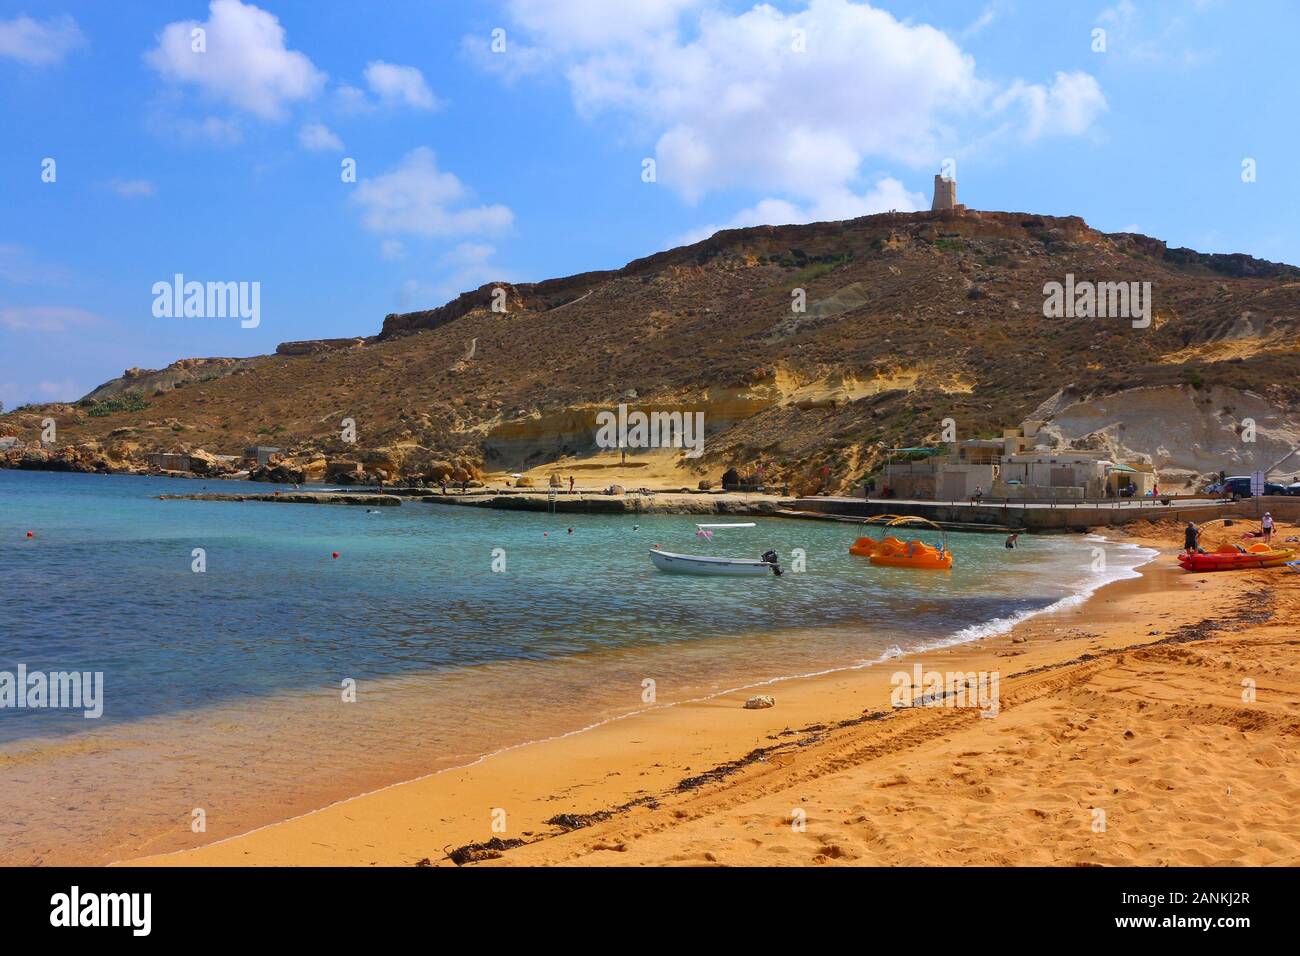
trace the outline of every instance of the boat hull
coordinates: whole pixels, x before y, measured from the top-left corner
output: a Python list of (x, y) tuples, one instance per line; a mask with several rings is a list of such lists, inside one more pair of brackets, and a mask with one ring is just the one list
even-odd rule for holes
[(860, 537), (849, 549), (849, 553), (858, 556), (869, 557), (877, 551), (879, 547), (879, 542), (869, 537)]
[(663, 572), (708, 576), (774, 576), (771, 564), (758, 560), (685, 555), (652, 549), (649, 553), (654, 566)]
[(918, 541), (906, 542), (891, 536), (878, 541), (866, 537), (858, 539), (849, 550), (851, 554), (867, 557), (872, 565), (937, 570), (949, 570), (954, 563), (951, 551), (941, 551)]
[(921, 554), (914, 557), (909, 557), (905, 554), (874, 554), (869, 557), (870, 564), (881, 566), (902, 567), (935, 570), (950, 570), (953, 563), (951, 552), (946, 552), (941, 555)]
[(1272, 551), (1239, 553), (1211, 552), (1179, 555), (1179, 564), (1189, 572), (1206, 572), (1281, 567), (1294, 558), (1295, 551), (1288, 549), (1278, 549)]

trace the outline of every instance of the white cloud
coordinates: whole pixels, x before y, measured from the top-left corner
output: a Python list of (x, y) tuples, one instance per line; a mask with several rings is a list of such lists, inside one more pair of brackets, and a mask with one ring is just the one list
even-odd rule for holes
[(492, 262), (496, 249), (490, 244), (467, 242), (459, 244), (438, 259), (437, 266), (443, 273), (442, 278), (432, 282), (421, 279), (408, 279), (403, 283), (400, 299), (400, 308), (424, 308), (445, 304), (464, 292), (478, 288), (490, 282), (513, 282), (513, 273)]
[(1188, 47), (1187, 13), (1197, 14), (1213, 6), (1213, 2), (1197, 2), (1187, 6), (1174, 6), (1177, 14), (1166, 17), (1159, 25), (1151, 25), (1141, 10), (1130, 0), (1120, 0), (1116, 4), (1105, 9), (1097, 15), (1096, 22), (1107, 31), (1106, 55), (1116, 56), (1141, 65), (1175, 65), (1195, 68), (1215, 56), (1209, 51)]
[[(884, 11), (842, 0), (814, 0), (806, 10), (787, 14), (765, 4), (736, 15), (708, 9), (700, 14), (690, 41), (682, 41), (667, 14), (639, 19), (596, 18), (582, 30), (568, 18), (552, 23), (552, 0), (515, 0), (511, 7), (543, 43), (564, 43), (567, 76), (578, 111), (589, 118), (607, 111), (628, 114), (641, 130), (656, 130), (657, 180), (693, 202), (712, 190), (739, 187), (787, 193), (808, 201), (848, 186), (867, 157), (874, 156), (916, 164), (936, 162), (948, 137), (943, 114), (977, 105), (985, 92), (972, 60), (948, 36), (930, 26), (902, 23)], [(599, 34), (600, 25), (612, 20), (608, 35)], [(637, 33), (635, 23), (652, 24)]]
[(12, 19), (0, 21), (0, 57), (7, 57), (32, 65), (48, 65), (61, 62), (70, 51), (86, 44), (86, 38), (73, 17), (65, 15), (39, 21), (23, 14)]
[(33, 255), (29, 249), (14, 243), (0, 243), (0, 279), (16, 284), (25, 285), (56, 285), (68, 282), (70, 278), (68, 270), (41, 257)]
[(210, 116), (197, 120), (190, 117), (169, 117), (160, 115), (152, 121), (155, 128), (164, 134), (173, 133), (181, 140), (188, 143), (208, 143), (220, 146), (232, 146), (242, 141), (243, 132), (238, 122), (232, 119)]
[(868, 193), (859, 194), (847, 189), (830, 192), (814, 203), (803, 205), (777, 198), (766, 198), (736, 214), (726, 223), (705, 226), (674, 238), (673, 243), (679, 245), (690, 244), (709, 237), (719, 230), (762, 225), (779, 225), (842, 220), (892, 211), (911, 212), (928, 208), (928, 201), (922, 193), (908, 191), (902, 182), (892, 177), (882, 177)]
[(336, 90), (335, 95), (339, 108), (345, 112), (353, 113), (366, 111), (375, 108), (364, 91), (354, 86), (347, 84), (343, 84)]
[(41, 381), (36, 386), (37, 391), (51, 400), (71, 402), (84, 395), (89, 391), (86, 387), (72, 379), (66, 379), (58, 381)]
[(439, 169), (433, 151), (426, 147), (420, 147), (407, 154), (395, 169), (373, 178), (360, 180), (350, 197), (350, 201), (361, 208), (363, 225), (371, 231), (383, 234), (407, 234), (429, 238), (461, 235), (498, 233), (509, 229), (514, 221), (512, 211), (504, 205), (465, 205), (471, 198), (470, 190), (453, 174)]
[(380, 247), (380, 254), (383, 259), (389, 261), (397, 261), (405, 258), (405, 248), (403, 244), (400, 240), (392, 239), (386, 239), (381, 242)]
[(442, 104), (429, 87), (422, 73), (418, 68), (379, 61), (370, 61), (362, 74), (370, 93), (351, 84), (341, 84), (334, 94), (339, 109), (346, 113), (366, 113), (383, 107), (390, 108), (404, 106), (425, 111), (439, 108)]
[(461, 243), (441, 258), (440, 265), (449, 271), (436, 288), (437, 294), (447, 302), (461, 293), (495, 281), (512, 281), (514, 275), (492, 261), (496, 251), (492, 245), (478, 243)]
[[(158, 45), (145, 54), (145, 61), (165, 78), (174, 82), (193, 84), (213, 98), (224, 101), (263, 119), (278, 120), (286, 116), (288, 104), (315, 97), (327, 79), (303, 53), (285, 47), (285, 32), (275, 16), (255, 6), (235, 0), (211, 0), (207, 22), (181, 21), (168, 24), (158, 36)], [(206, 51), (194, 52), (191, 32), (198, 27), (206, 31)]]
[(960, 34), (963, 39), (967, 39), (979, 35), (993, 23), (997, 20), (1000, 12), (996, 3), (992, 3), (985, 6), (977, 18), (965, 27)]
[(553, 50), (586, 50), (637, 41), (647, 35), (674, 29), (684, 11), (703, 6), (703, 0), (619, 0), (616, 15), (611, 15), (608, 0), (510, 0), (507, 7), (512, 19), (547, 48)]
[(301, 128), (298, 135), (299, 142), (306, 149), (313, 151), (340, 151), (344, 149), (344, 145), (338, 136), (322, 123), (308, 123)]
[(82, 309), (57, 306), (17, 306), (13, 307), (0, 307), (0, 326), (11, 331), (53, 333), (66, 331), (73, 327), (95, 324), (101, 321), (97, 315)]
[(107, 182), (108, 188), (122, 198), (142, 198), (154, 195), (157, 189), (156, 184), (149, 180), (139, 179), (124, 180), (120, 179), (114, 179)]
[[(615, 117), (626, 122), (620, 135), (653, 144), (657, 180), (690, 203), (719, 190), (746, 189), (790, 203), (784, 215), (812, 215), (833, 207), (863, 208), (852, 199), (869, 160), (931, 168), (989, 132), (1019, 131), (1026, 138), (1084, 132), (1106, 104), (1096, 80), (1084, 73), (1060, 74), (1049, 87), (1020, 81), (1009, 88), (979, 77), (974, 60), (946, 33), (852, 0), (810, 0), (804, 9), (785, 11), (764, 3), (738, 13), (688, 0), (632, 2), (615, 17), (595, 15), (597, 0), (510, 0), (512, 22), (504, 55), (481, 55), (480, 60), (508, 73), (520, 63), (546, 66), (564, 73), (577, 111), (588, 119)], [(996, 13), (990, 6), (972, 28), (984, 28)]]
[(433, 110), (439, 103), (428, 86), (420, 70), (414, 67), (392, 64), (381, 61), (373, 61), (368, 64), (364, 72), (365, 79), (370, 89), (385, 103), (406, 105), (416, 109)]
[(1077, 72), (1072, 73), (1058, 72), (1050, 86), (1015, 83), (997, 99), (998, 106), (1008, 106), (1017, 102), (1023, 107), (1026, 117), (1023, 132), (1025, 138), (1032, 140), (1045, 135), (1064, 135), (1077, 136), (1087, 131), (1098, 116), (1108, 108), (1105, 98), (1096, 79), (1087, 73)]

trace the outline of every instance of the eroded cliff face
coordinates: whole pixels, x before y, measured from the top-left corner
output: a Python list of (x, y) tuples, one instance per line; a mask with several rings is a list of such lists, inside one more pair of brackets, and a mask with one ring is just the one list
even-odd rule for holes
[[(505, 421), (490, 426), (482, 442), (485, 468), (491, 471), (511, 471), (532, 468), (545, 463), (597, 454), (618, 447), (599, 443), (605, 414), (616, 420), (621, 405), (625, 414), (639, 414), (655, 420), (664, 415), (684, 421), (684, 416), (697, 416), (703, 427), (698, 436), (706, 449), (710, 438), (753, 416), (774, 403), (774, 397), (760, 390), (714, 389), (699, 395), (641, 401), (635, 396), (625, 396), (615, 405), (582, 405)], [(684, 451), (671, 457), (682, 459), (680, 466), (684, 472), (701, 473), (705, 471), (686, 455)], [(643, 448), (631, 447), (628, 453), (635, 457), (643, 453)], [(674, 430), (684, 430), (686, 426), (673, 424)]]
[[(1159, 386), (1124, 390), (1109, 395), (1077, 399), (1058, 393), (1029, 417), (1047, 421), (1039, 437), (1053, 447), (1105, 450), (1114, 460), (1136, 460), (1154, 464), (1165, 486), (1195, 486), (1222, 470), (1232, 475), (1267, 469), (1300, 447), (1300, 411), (1281, 409), (1262, 395), (1226, 387)], [(1293, 457), (1282, 469), (1282, 474), (1300, 474), (1300, 457)]]
[[(762, 414), (787, 409), (792, 412), (827, 413), (863, 400), (888, 393), (909, 393), (921, 388), (938, 392), (970, 393), (972, 384), (958, 375), (924, 366), (893, 369), (862, 377), (834, 369), (796, 371), (782, 365), (766, 370), (765, 376), (746, 386), (709, 388), (701, 391), (642, 399), (634, 393), (620, 395), (615, 403), (576, 405), (485, 425), (482, 446), (487, 471), (525, 471), (545, 464), (598, 455), (611, 449), (600, 445), (601, 415), (636, 414), (652, 417), (699, 415), (702, 422), (702, 446), (694, 456), (680, 451), (669, 454), (683, 482), (701, 478), (716, 480), (732, 463), (728, 456), (715, 454), (710, 447), (730, 434), (734, 440), (742, 423), (759, 421)], [(790, 449), (804, 454), (797, 435), (789, 435)], [(631, 448), (628, 453), (634, 460), (656, 451)], [(662, 473), (663, 462), (655, 462)]]
[[(44, 415), (55, 417), (63, 444), (126, 439), (145, 451), (196, 450), (236, 455), (249, 445), (279, 446), (304, 472), (338, 474), (410, 473), (504, 471), (596, 456), (595, 415), (618, 406), (705, 414), (707, 444), (701, 458), (678, 462), (684, 478), (715, 477), (730, 467), (780, 476), (795, 488), (841, 490), (879, 464), (885, 448), (937, 440), (944, 419), (953, 418), (961, 436), (999, 435), (1060, 391), (1077, 404), (1137, 388), (1251, 393), (1272, 409), (1254, 408), (1257, 420), (1286, 419), (1300, 403), (1300, 269), (1238, 256), (1205, 256), (1142, 236), (1098, 233), (1080, 219), (993, 212), (884, 214), (843, 222), (732, 230), (613, 269), (533, 283), (485, 285), (435, 309), (389, 316), (377, 337), (285, 343), (274, 356), (185, 360), (160, 371), (133, 371), (73, 405), (0, 417), (0, 424), (32, 442)], [(1125, 319), (1055, 319), (1044, 316), (1044, 287), (1071, 274), (1078, 279), (1152, 283), (1153, 322), (1141, 330)], [(1062, 440), (1120, 440), (1123, 405), (1106, 404), (1105, 411), (1079, 408), (1058, 420)], [(1229, 449), (1212, 433), (1178, 437), (1208, 449), (1185, 459), (1169, 444), (1169, 467), (1197, 470)], [(1170, 405), (1161, 414), (1204, 416), (1204, 404)], [(1161, 454), (1153, 437), (1123, 446), (1137, 453)], [(355, 442), (343, 440), (345, 420), (355, 424)], [(1283, 427), (1264, 429), (1284, 442)]]

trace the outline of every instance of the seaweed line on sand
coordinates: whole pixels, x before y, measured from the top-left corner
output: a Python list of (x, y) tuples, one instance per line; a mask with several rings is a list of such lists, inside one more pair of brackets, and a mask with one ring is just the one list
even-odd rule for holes
[[(1274, 616), (1273, 593), (1266, 587), (1244, 595), (1245, 606), (1231, 615), (1204, 619), (1184, 624), (1160, 640), (1083, 654), (1068, 660), (1040, 666), (1008, 675), (1013, 678), (1034, 675), (1144, 648), (1206, 640), (1234, 626), (1264, 624)], [(894, 716), (894, 711), (865, 711), (860, 715), (830, 723), (818, 723), (799, 728), (788, 728), (768, 737), (770, 741), (795, 736), (800, 738), (753, 749), (740, 758), (725, 762), (701, 773), (681, 779), (670, 792), (683, 793), (724, 780), (752, 764), (765, 762), (772, 756), (820, 742), (831, 732)], [(473, 843), (443, 852), (458, 866), (502, 857), (504, 851), (604, 822), (638, 807), (658, 809), (660, 805), (654, 795), (635, 799), (616, 807), (585, 813), (562, 813), (543, 821), (558, 828), (556, 832), (540, 835), (531, 840), (494, 838), (484, 843)], [(430, 861), (425, 857), (416, 866), (430, 866)]]

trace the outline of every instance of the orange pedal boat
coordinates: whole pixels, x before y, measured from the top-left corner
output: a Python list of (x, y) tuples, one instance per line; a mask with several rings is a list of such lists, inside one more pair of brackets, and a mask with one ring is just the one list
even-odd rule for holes
[[(869, 537), (859, 537), (849, 549), (850, 554), (867, 557), (873, 565), (938, 570), (952, 569), (953, 555), (946, 547), (946, 540), (937, 548), (918, 540), (904, 541), (890, 534), (879, 541)], [(869, 520), (865, 523), (883, 524), (887, 527), (896, 527), (908, 525), (924, 525), (943, 531), (941, 527), (928, 519), (906, 516), (883, 515)]]

